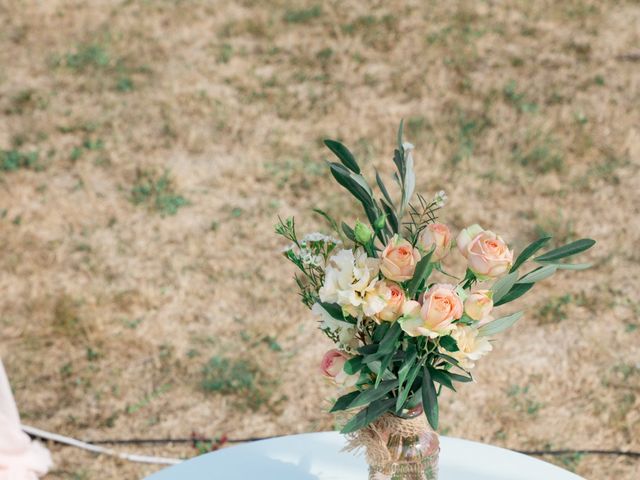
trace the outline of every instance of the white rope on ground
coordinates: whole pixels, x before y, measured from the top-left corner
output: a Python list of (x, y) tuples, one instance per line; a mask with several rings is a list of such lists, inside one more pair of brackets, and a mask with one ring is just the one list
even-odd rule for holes
[(72, 446), (96, 453), (103, 454), (134, 462), (155, 464), (174, 465), (182, 462), (181, 459), (139, 455), (123, 453), (110, 449), (84, 442), (65, 436), (49, 432), (33, 427), (25, 425), (21, 425), (22, 430), (26, 433), (33, 436)]

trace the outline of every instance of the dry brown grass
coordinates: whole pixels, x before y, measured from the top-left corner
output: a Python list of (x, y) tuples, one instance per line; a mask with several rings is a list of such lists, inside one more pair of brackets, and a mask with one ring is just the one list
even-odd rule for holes
[[(452, 199), (443, 219), (456, 228), (477, 221), (502, 232), (518, 249), (542, 230), (556, 234), (561, 241), (587, 235), (599, 240), (589, 272), (561, 275), (537, 287), (527, 301), (529, 316), (499, 341), (494, 353), (477, 368), (477, 384), (442, 400), (443, 431), (447, 434), (518, 448), (640, 448), (640, 371), (638, 186), (640, 181), (640, 65), (629, 56), (640, 46), (640, 6), (635, 1), (417, 1), (303, 3), (299, 1), (0, 1), (0, 150), (10, 151), (16, 170), (0, 172), (0, 349), (26, 423), (81, 438), (188, 436), (194, 430), (203, 435), (274, 435), (332, 428), (332, 418), (322, 409), (333, 390), (314, 373), (318, 358), (329, 345), (296, 298), (290, 267), (277, 254), (280, 245), (272, 230), (276, 214), (297, 215), (304, 230), (320, 228), (308, 211), (314, 206), (355, 217), (357, 211), (325, 172), (320, 138), (340, 137), (353, 147), (362, 162), (389, 174), (394, 130), (401, 116), (407, 120), (407, 137), (415, 144), (420, 191), (429, 194), (444, 187)], [(52, 446), (56, 463), (51, 479), (138, 478), (155, 469)], [(589, 479), (638, 478), (639, 463), (623, 458), (590, 457), (557, 459)], [(202, 387), (202, 369), (212, 357), (233, 363), (244, 358), (242, 391), (252, 396), (221, 394), (235, 386)], [(194, 448), (138, 448), (146, 453), (191, 456)]]

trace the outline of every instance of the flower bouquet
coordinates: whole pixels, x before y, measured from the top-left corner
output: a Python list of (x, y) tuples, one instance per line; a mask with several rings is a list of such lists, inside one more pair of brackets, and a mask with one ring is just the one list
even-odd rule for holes
[[(319, 318), (319, 328), (336, 344), (321, 360), (321, 372), (342, 389), (330, 412), (341, 412), (345, 422), (341, 432), (348, 435), (350, 449), (365, 448), (371, 479), (436, 479), (439, 448), (438, 429), (438, 396), (444, 387), (455, 391), (455, 383), (473, 381), (471, 371), (477, 361), (493, 349), (492, 338), (512, 326), (522, 315), (521, 311), (496, 317), (494, 308), (514, 301), (532, 289), (536, 283), (561, 270), (582, 270), (589, 264), (563, 263), (563, 259), (580, 253), (595, 245), (592, 239), (582, 239), (540, 254), (551, 238), (547, 236), (537, 239), (516, 256), (502, 237), (477, 225), (463, 229), (454, 240), (449, 227), (437, 221), (436, 215), (446, 202), (445, 192), (438, 192), (431, 200), (419, 195), (413, 200), (415, 185), (413, 145), (404, 142), (401, 122), (393, 158), (399, 197), (395, 202), (377, 171), (375, 178), (380, 193), (377, 199), (353, 155), (343, 144), (333, 140), (323, 142), (341, 162), (328, 163), (333, 178), (361, 203), (368, 222), (349, 225), (335, 220), (323, 210), (313, 210), (328, 222), (334, 236), (315, 233), (299, 238), (293, 218), (279, 221), (275, 231), (292, 242), (283, 253), (300, 271), (296, 278), (302, 301)], [(466, 261), (466, 272), (460, 278), (445, 270), (445, 261), (454, 246)]]

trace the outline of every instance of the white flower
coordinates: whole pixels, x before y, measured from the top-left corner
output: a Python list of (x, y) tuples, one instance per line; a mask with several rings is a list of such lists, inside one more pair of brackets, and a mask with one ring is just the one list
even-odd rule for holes
[(300, 243), (304, 245), (309, 242), (322, 242), (327, 243), (340, 244), (341, 242), (340, 240), (330, 236), (323, 234), (319, 232), (313, 232), (304, 236)]
[(458, 324), (455, 329), (451, 332), (451, 336), (455, 339), (459, 350), (455, 352), (445, 352), (449, 355), (455, 358), (460, 364), (462, 368), (469, 369), (473, 368), (477, 360), (492, 350), (492, 346), (487, 337), (479, 336), (478, 329), (470, 326), (465, 326)]
[(323, 266), (324, 262), (322, 255), (315, 255), (310, 251), (306, 249), (301, 249), (299, 256), (301, 260), (304, 264), (318, 266)]
[(290, 243), (292, 244), (286, 246), (282, 248), (280, 252), (283, 253), (287, 253), (296, 249), (296, 245), (294, 243)]
[(342, 307), (345, 312), (360, 319), (363, 315), (372, 316), (381, 311), (386, 304), (386, 298), (377, 288), (379, 268), (379, 260), (375, 258), (370, 258), (362, 248), (354, 250), (344, 249), (339, 251), (329, 259), (326, 269), (324, 283), (319, 292), (320, 299), (324, 302), (336, 303)]
[(443, 207), (447, 201), (448, 197), (444, 190), (440, 190), (442, 191), (437, 192), (434, 197), (434, 202), (437, 207)]

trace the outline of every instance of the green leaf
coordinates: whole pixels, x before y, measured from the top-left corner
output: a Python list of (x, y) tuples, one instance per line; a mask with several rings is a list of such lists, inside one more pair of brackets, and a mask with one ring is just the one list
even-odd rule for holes
[(363, 203), (363, 207), (368, 218), (369, 222), (374, 229), (379, 240), (384, 244), (386, 244), (386, 240), (384, 236), (383, 232), (375, 227), (376, 221), (381, 215), (379, 209), (375, 203), (372, 205), (368, 205)]
[(348, 148), (341, 143), (337, 141), (326, 139), (323, 143), (339, 158), (343, 165), (348, 168), (356, 174), (360, 174), (360, 169), (352, 153), (348, 149)]
[(395, 352), (393, 350), (386, 355), (386, 356), (382, 358), (379, 373), (377, 374), (374, 386), (377, 389), (381, 382), (384, 377), (384, 373), (387, 371), (388, 367), (391, 362)]
[(333, 231), (337, 233), (341, 232), (340, 231), (336, 221), (329, 215), (321, 209), (315, 208), (312, 211), (323, 217), (330, 225)]
[(443, 359), (450, 364), (464, 370), (456, 359), (448, 355), (441, 352), (437, 352), (437, 355)]
[(406, 378), (406, 382), (403, 386), (403, 382), (399, 381), (399, 385), (398, 396), (396, 402), (396, 411), (400, 411), (405, 403), (410, 393), (417, 376), (421, 369), (421, 365), (420, 362), (416, 362), (413, 366), (408, 372)]
[(538, 239), (533, 242), (529, 245), (519, 254), (510, 271), (510, 272), (514, 272), (527, 260), (547, 243), (553, 237), (547, 236)]
[(524, 312), (520, 311), (515, 313), (492, 321), (486, 324), (479, 328), (478, 333), (479, 336), (491, 336), (501, 332), (511, 327), (522, 317), (523, 313)]
[(377, 325), (376, 325), (372, 339), (374, 343), (380, 343), (391, 326), (391, 323), (387, 322), (382, 322), (381, 324)]
[(410, 281), (407, 288), (410, 299), (414, 298), (415, 294), (416, 294), (421, 283), (426, 280), (431, 273), (433, 269), (433, 264), (429, 263), (434, 250), (433, 247), (418, 263), (416, 266), (413, 277)]
[(373, 205), (373, 201), (370, 193), (367, 189), (366, 182), (363, 186), (363, 179), (361, 182), (361, 176), (357, 176), (340, 164), (336, 163), (330, 163), (330, 170), (336, 181), (346, 189), (357, 199), (364, 205)]
[(428, 368), (425, 366), (423, 370), (422, 392), (423, 406), (428, 422), (435, 431), (438, 427), (438, 400), (436, 390)]
[(440, 338), (439, 341), (440, 346), (441, 346), (446, 350), (450, 352), (455, 352), (459, 350), (456, 340), (452, 337), (448, 335)]
[(385, 199), (389, 205), (393, 205), (393, 202), (384, 183), (381, 178), (377, 170), (376, 171), (376, 182)]
[(394, 155), (393, 160), (398, 172), (394, 174), (394, 179), (398, 185), (402, 188), (403, 183), (405, 174), (404, 152), (404, 148), (398, 147), (400, 148), (394, 150)]
[(401, 119), (398, 130), (397, 135), (397, 141), (398, 149), (402, 150), (403, 148), (403, 135), (404, 119)]
[(378, 349), (378, 344), (368, 344), (358, 348), (358, 352), (366, 356), (366, 355), (370, 355), (376, 353)]
[(552, 263), (542, 262), (538, 262), (544, 265), (555, 266), (559, 270), (583, 270), (592, 267), (592, 264), (588, 263), (574, 264)]
[(592, 247), (596, 243), (595, 240), (589, 239), (581, 239), (565, 245), (544, 254), (535, 258), (534, 261), (539, 262), (548, 262), (575, 255), (584, 251)]
[(455, 381), (465, 383), (472, 382), (473, 380), (472, 375), (466, 376), (450, 372), (448, 372), (448, 374), (454, 382)]
[(344, 321), (345, 319), (343, 314), (342, 309), (339, 305), (334, 303), (318, 302), (323, 309), (332, 317), (338, 320)]
[(363, 363), (366, 363), (369, 370), (376, 375), (381, 377), (383, 381), (384, 380), (395, 380), (398, 378), (390, 370), (386, 369), (387, 370), (381, 370), (382, 362), (378, 360), (369, 361), (368, 357), (364, 357)]
[(398, 385), (396, 379), (383, 382), (378, 386), (361, 392), (349, 405), (348, 409), (365, 406), (385, 396)]
[(428, 366), (431, 376), (432, 380), (439, 383), (444, 386), (454, 391), (456, 391), (448, 372), (445, 370), (439, 370)]
[(389, 399), (384, 399), (373, 402), (366, 408), (361, 411), (357, 414), (345, 425), (341, 431), (342, 435), (353, 432), (363, 428), (384, 414), (388, 409), (392, 407), (395, 402), (394, 398)]
[(359, 391), (354, 391), (346, 394), (338, 398), (335, 403), (330, 410), (330, 414), (331, 413), (348, 409), (350, 404), (360, 393)]
[(353, 375), (360, 371), (363, 365), (363, 356), (354, 356), (345, 362), (343, 366), (343, 370), (349, 375)]
[(511, 273), (508, 274), (496, 281), (491, 288), (493, 295), (493, 302), (496, 303), (506, 295), (510, 290), (516, 281), (518, 277), (518, 273), (512, 269)]
[(507, 294), (497, 302), (494, 302), (494, 306), (499, 306), (510, 302), (522, 296), (533, 287), (536, 283), (523, 283), (521, 284), (515, 284)]
[(410, 153), (405, 155), (406, 157), (404, 163), (405, 170), (405, 174), (404, 179), (402, 185), (402, 199), (400, 207), (400, 211), (399, 216), (402, 217), (413, 195), (415, 188), (415, 175), (413, 165), (413, 158)]
[(517, 284), (534, 283), (542, 280), (552, 275), (557, 271), (557, 267), (553, 265), (545, 265), (534, 270), (528, 273), (522, 277), (516, 282)]
[(405, 358), (403, 362), (398, 371), (398, 379), (399, 387), (403, 385), (417, 357), (417, 350), (414, 344), (410, 343), (407, 349)]
[(401, 326), (398, 322), (394, 322), (391, 326), (380, 343), (377, 354), (381, 357), (390, 353), (394, 350), (395, 344), (402, 332)]
[(355, 233), (353, 229), (350, 226), (343, 222), (341, 226), (344, 233), (346, 237), (350, 240), (354, 242), (356, 242)]
[(385, 212), (387, 217), (387, 221), (393, 233), (396, 234), (399, 232), (399, 222), (397, 217), (392, 207), (388, 204), (381, 198), (381, 203)]

